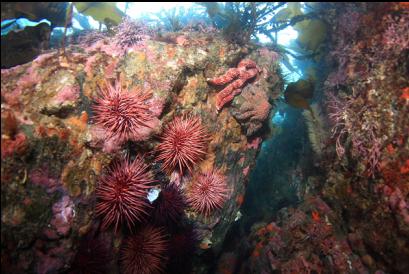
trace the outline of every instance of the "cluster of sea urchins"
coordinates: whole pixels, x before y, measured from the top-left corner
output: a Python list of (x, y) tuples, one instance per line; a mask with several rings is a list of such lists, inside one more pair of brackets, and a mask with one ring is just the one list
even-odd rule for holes
[[(207, 151), (207, 144), (210, 138), (198, 117), (184, 115), (174, 118), (165, 129), (162, 140), (157, 149), (159, 153), (157, 160), (163, 161), (162, 169), (169, 174), (177, 172), (181, 175), (187, 172), (192, 173), (195, 165), (204, 158)], [(212, 211), (222, 206), (227, 197), (228, 188), (226, 183), (226, 179), (219, 170), (214, 169), (207, 172), (198, 174), (193, 176), (193, 181), (187, 189), (187, 201), (192, 208), (197, 212), (208, 217)]]
[[(118, 231), (122, 224), (126, 224), (131, 235), (126, 238), (122, 246), (120, 256), (121, 268), (124, 273), (159, 273), (164, 271), (163, 263), (167, 260), (166, 253), (168, 241), (164, 228), (160, 228), (149, 225), (143, 225), (137, 228), (136, 224), (145, 220), (151, 207), (147, 198), (148, 190), (152, 188), (155, 180), (147, 165), (141, 157), (137, 156), (132, 162), (127, 158), (114, 161), (100, 178), (96, 190), (98, 199), (96, 207), (96, 215), (102, 217), (102, 230), (114, 225), (114, 230)], [(193, 175), (194, 180), (186, 190), (187, 200), (179, 185), (169, 184), (163, 188), (159, 196), (153, 205), (152, 216), (152, 223), (157, 225), (172, 226), (178, 224), (183, 216), (185, 207), (187, 203), (198, 213), (208, 216), (213, 210), (221, 208), (227, 196), (227, 185), (224, 177), (219, 170), (212, 170), (206, 173), (193, 174), (196, 165), (205, 158), (207, 151), (207, 144), (210, 139), (208, 133), (202, 125), (199, 117), (190, 115), (176, 116), (166, 127), (161, 138), (161, 142), (157, 147), (158, 155), (155, 160), (162, 162), (162, 169), (169, 175), (176, 172), (182, 177), (188, 173)], [(146, 101), (151, 95), (143, 92), (134, 94), (123, 92), (119, 84), (103, 89), (93, 108), (95, 113), (95, 123), (105, 129), (108, 137), (123, 141), (128, 140), (134, 140), (140, 128), (149, 128), (150, 120), (157, 117), (149, 117), (150, 113)]]

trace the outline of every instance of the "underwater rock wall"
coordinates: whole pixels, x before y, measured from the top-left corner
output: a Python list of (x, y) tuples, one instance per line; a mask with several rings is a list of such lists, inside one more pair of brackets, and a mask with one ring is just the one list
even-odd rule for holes
[[(326, 123), (322, 125), (329, 136), (322, 145), (322, 154), (313, 154), (314, 169), (309, 164), (302, 167), (302, 195), (300, 205), (281, 209), (272, 221), (254, 224), (245, 240), (221, 254), (217, 273), (405, 273), (409, 271), (408, 257), (409, 253), (409, 144), (408, 140), (409, 126), (409, 92), (409, 14), (406, 3), (323, 3), (328, 12), (327, 21), (332, 28), (325, 68), (329, 71), (321, 91), (322, 99), (320, 103)], [(223, 265), (227, 260), (235, 265), (227, 272)]]
[[(240, 217), (239, 208), (243, 200), (248, 173), (254, 164), (266, 128), (264, 123), (282, 86), (278, 70), (277, 55), (267, 50), (228, 44), (218, 34), (192, 33), (174, 33), (156, 40), (144, 33), (131, 43), (124, 43), (126, 31), (121, 36), (91, 37), (86, 42), (66, 48), (65, 53), (53, 51), (40, 55), (32, 62), (1, 71), (1, 133), (1, 172), (2, 242), (1, 246), (2, 268), (7, 273), (60, 273), (66, 271), (77, 273), (78, 269), (116, 273), (120, 268), (124, 271), (151, 271), (150, 267), (164, 271), (179, 273), (190, 272), (182, 266), (192, 257), (191, 251), (196, 250), (195, 273), (206, 273), (206, 267), (201, 258), (211, 258), (220, 252), (221, 244), (230, 225)], [(133, 167), (145, 167), (151, 175), (150, 191), (163, 189), (154, 203), (147, 202), (148, 188), (144, 188), (137, 201), (125, 205), (125, 211), (119, 210), (121, 200), (104, 191), (108, 187), (118, 197), (130, 189), (110, 183), (134, 172)], [(253, 61), (257, 68), (253, 76), (235, 79), (234, 94), (218, 113), (216, 109), (217, 93), (227, 86), (210, 85), (207, 80), (221, 76), (245, 59)], [(139, 265), (128, 260), (126, 251), (147, 233), (152, 236), (155, 252), (161, 252), (162, 259)], [(178, 124), (185, 136), (176, 136), (175, 142), (192, 134), (197, 138), (180, 144), (183, 156), (175, 156), (166, 144), (160, 150), (158, 145), (169, 137), (167, 131), (176, 117), (199, 120), (190, 123), (190, 129)], [(222, 186), (222, 197), (210, 189), (207, 197), (202, 197), (192, 190), (203, 179), (208, 186), (215, 177)], [(173, 208), (174, 192), (164, 191), (170, 185), (176, 187), (182, 196), (182, 215), (177, 223), (163, 219), (179, 214), (180, 208)], [(158, 155), (164, 151), (181, 161), (178, 165)], [(117, 160), (132, 161), (136, 156), (143, 161), (139, 164), (117, 164)], [(134, 206), (136, 211), (129, 210), (127, 214), (142, 214), (136, 219), (125, 214), (129, 206)], [(196, 145), (199, 138), (205, 138), (206, 148)], [(209, 178), (211, 170), (217, 170), (218, 176)], [(196, 123), (201, 123), (201, 131), (196, 133), (197, 127)], [(157, 210), (162, 214), (157, 218), (152, 217)], [(110, 174), (118, 165), (120, 170)], [(134, 121), (130, 114), (138, 116)], [(110, 206), (110, 214), (104, 206)]]
[(328, 77), (325, 85), (327, 100), (328, 115), (333, 126), (332, 130), (337, 156), (332, 163), (326, 163), (327, 177), (322, 189), (322, 194), (343, 218), (348, 236), (355, 237), (363, 242), (357, 249), (352, 240), (351, 245), (362, 258), (370, 271), (381, 269), (386, 272), (397, 272), (404, 273), (409, 270), (409, 265), (406, 259), (409, 255), (408, 241), (409, 237), (409, 145), (408, 141), (409, 127), (408, 115), (409, 111), (409, 98), (408, 94), (409, 80), (409, 12), (405, 3), (381, 3), (374, 5), (363, 4), (349, 5), (342, 8), (338, 19), (333, 38), (334, 43), (331, 55), (337, 66)]

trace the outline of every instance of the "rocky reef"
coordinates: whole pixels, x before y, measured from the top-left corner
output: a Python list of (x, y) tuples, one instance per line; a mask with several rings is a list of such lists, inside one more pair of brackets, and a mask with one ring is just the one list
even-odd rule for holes
[[(300, 202), (282, 208), (260, 223), (237, 226), (230, 234), (247, 239), (238, 244), (233, 240), (229, 242), (220, 257), (216, 273), (408, 273), (409, 241), (409, 199), (409, 147), (408, 138), (409, 128), (408, 65), (409, 60), (408, 41), (408, 25), (409, 15), (406, 3), (358, 3), (342, 4), (326, 3), (321, 6), (328, 10), (326, 20), (332, 27), (326, 57), (320, 65), (328, 72), (323, 78), (321, 94), (316, 97), (322, 110), (315, 118), (306, 121), (310, 140), (322, 140), (318, 148), (313, 141), (302, 145), (304, 153), (300, 153), (294, 165), (289, 171), (292, 175), (286, 183), (294, 188)], [(276, 185), (274, 195), (279, 197), (284, 195)], [(267, 161), (272, 162), (278, 159), (271, 156)], [(293, 122), (292, 127), (303, 129)], [(270, 175), (262, 172), (258, 177)], [(227, 261), (233, 266), (226, 268)], [(273, 196), (271, 191), (265, 198)], [(288, 172), (284, 169), (275, 172)]]
[[(71, 45), (62, 52), (50, 51), (39, 56), (32, 62), (1, 71), (1, 159), (1, 205), (2, 209), (1, 244), (2, 271), (9, 273), (75, 273), (133, 271), (144, 273), (159, 271), (178, 273), (203, 273), (207, 271), (205, 261), (217, 256), (229, 226), (240, 218), (239, 208), (242, 204), (249, 172), (253, 166), (262, 141), (268, 129), (266, 122), (275, 99), (282, 89), (282, 81), (278, 71), (277, 54), (265, 48), (235, 45), (227, 42), (218, 33), (194, 32), (170, 33), (160, 39), (151, 33), (136, 32), (86, 39), (87, 43)], [(219, 113), (216, 108), (218, 87), (208, 84), (206, 79), (220, 76), (244, 59), (249, 59), (259, 67), (256, 73), (242, 83), (243, 93), (235, 96)], [(158, 256), (153, 259), (144, 257), (143, 248)], [(195, 261), (193, 270), (185, 263), (184, 256)], [(198, 186), (205, 188), (207, 192), (197, 190)], [(221, 186), (224, 193), (216, 196)], [(170, 152), (164, 157), (160, 156), (163, 151)], [(179, 154), (169, 153), (178, 148)], [(174, 142), (164, 143), (172, 137)], [(230, 110), (239, 113), (232, 116)], [(169, 147), (176, 142), (177, 147)], [(144, 240), (148, 234), (150, 241)]]
[[(247, 13), (223, 31), (200, 24), (172, 29), (178, 32), (166, 32), (149, 28), (141, 22), (128, 19), (106, 32), (87, 31), (63, 49), (44, 52), (31, 62), (1, 70), (1, 270), (7, 273), (359, 273), (409, 273), (409, 93), (409, 20), (408, 3), (322, 3), (307, 5), (313, 12), (302, 14), (300, 3), (290, 5), (273, 16), (271, 23), (279, 30), (292, 24), (300, 32), (298, 50), (302, 50), (318, 70), (309, 75), (316, 88), (307, 99), (299, 110), (283, 105), (284, 78), (280, 73), (280, 61), (291, 70), (286, 54), (298, 56), (276, 45), (261, 46), (251, 40), (261, 13), (251, 14), (253, 3), (231, 4), (238, 15), (243, 4)], [(274, 113), (284, 114), (282, 125), (272, 127), (269, 123)], [(228, 15), (215, 4), (205, 3), (206, 9), (220, 15)], [(244, 39), (232, 39), (241, 31), (240, 20), (244, 22)], [(272, 10), (280, 8), (285, 3), (277, 3)]]

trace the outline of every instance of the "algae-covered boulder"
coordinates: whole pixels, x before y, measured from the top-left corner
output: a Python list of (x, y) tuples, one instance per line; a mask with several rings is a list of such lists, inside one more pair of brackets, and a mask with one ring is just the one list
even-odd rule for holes
[[(118, 260), (123, 254), (122, 247), (132, 235), (144, 227), (158, 226), (153, 215), (160, 201), (177, 198), (168, 189), (172, 184), (182, 196), (182, 215), (177, 222), (162, 222), (161, 228), (170, 243), (180, 236), (194, 247), (181, 250), (195, 250), (196, 272), (206, 271), (206, 266), (201, 258), (218, 254), (227, 230), (239, 215), (239, 207), (243, 201), (248, 173), (254, 164), (263, 136), (256, 130), (264, 124), (274, 99), (273, 88), (280, 79), (275, 65), (269, 67), (263, 65), (264, 56), (270, 51), (241, 47), (227, 43), (219, 36), (197, 32), (170, 34), (174, 38), (164, 42), (152, 39), (128, 48), (119, 48), (114, 38), (106, 37), (86, 46), (72, 45), (66, 49), (65, 56), (54, 50), (39, 56), (33, 62), (1, 71), (2, 128), (1, 203), (2, 211), (2, 270), (15, 273), (29, 272), (48, 273), (60, 273), (68, 270), (72, 271), (85, 260), (90, 268), (96, 258), (107, 258), (106, 268), (117, 273)], [(116, 234), (112, 225), (107, 227), (99, 225), (109, 217), (94, 211), (105, 201), (99, 189), (104, 186), (103, 176), (109, 175), (111, 165), (119, 158), (140, 156), (156, 182), (137, 199), (146, 206), (146, 215), (129, 227), (122, 221)], [(268, 110), (257, 116), (257, 126), (251, 130), (251, 138), (230, 113), (230, 105), (217, 114), (215, 106), (216, 89), (206, 83), (206, 78), (221, 75), (245, 58), (250, 58), (263, 69), (250, 84), (255, 85), (268, 105)], [(194, 117), (198, 118), (207, 135), (206, 147), (200, 157), (194, 160), (186, 172), (168, 171), (159, 155), (158, 147), (164, 139), (165, 130), (176, 117)], [(219, 206), (204, 215), (187, 201), (185, 196), (200, 174), (206, 174), (213, 169), (218, 171), (225, 184), (226, 192)], [(167, 270), (181, 253), (169, 252), (169, 266), (164, 263), (160, 269)], [(244, 104), (248, 97), (244, 93), (233, 98), (233, 106)], [(137, 126), (144, 115), (150, 115), (155, 122)], [(119, 116), (108, 107), (114, 105), (118, 106)], [(143, 100), (140, 105), (127, 104), (133, 100)], [(94, 247), (96, 254), (87, 252), (89, 246)], [(169, 244), (165, 249), (179, 250)], [(187, 152), (193, 153), (188, 141)], [(126, 261), (120, 260), (120, 266), (125, 267)], [(138, 136), (127, 134), (132, 129)], [(171, 210), (165, 203), (163, 210)]]

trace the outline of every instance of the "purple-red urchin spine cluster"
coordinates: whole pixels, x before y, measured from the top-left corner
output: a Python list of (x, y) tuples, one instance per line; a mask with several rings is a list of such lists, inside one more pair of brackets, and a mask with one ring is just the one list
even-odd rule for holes
[(95, 115), (94, 120), (95, 124), (106, 130), (108, 139), (114, 138), (120, 142), (130, 140), (139, 141), (141, 136), (145, 136), (146, 131), (154, 127), (157, 119), (150, 110), (150, 105), (147, 101), (152, 97), (152, 93), (140, 90), (132, 92), (122, 89), (121, 85), (117, 82), (114, 86), (107, 83), (100, 89), (100, 93), (92, 108)]
[(123, 273), (127, 274), (136, 273), (141, 274), (164, 273), (164, 266), (168, 260), (166, 254), (168, 247), (168, 242), (167, 237), (163, 229), (150, 226), (145, 226), (139, 231), (125, 240), (120, 252), (120, 264)]
[(115, 161), (109, 169), (107, 173), (101, 177), (96, 190), (96, 194), (98, 198), (98, 202), (96, 206), (96, 214), (103, 217), (102, 224), (102, 228), (105, 229), (114, 224), (116, 232), (122, 222), (126, 222), (130, 230), (137, 221), (142, 221), (144, 215), (147, 215), (147, 208), (150, 206), (147, 199), (147, 192), (151, 185), (154, 181), (153, 176), (148, 170), (148, 165), (145, 164), (141, 158), (137, 157), (131, 164), (126, 158), (119, 161)]
[(214, 169), (205, 173), (201, 173), (195, 177), (191, 185), (187, 191), (187, 201), (193, 209), (197, 212), (206, 216), (208, 216), (216, 209), (220, 209), (223, 205), (228, 196), (228, 192), (229, 192), (225, 176), (221, 174), (219, 170)]
[(209, 136), (205, 129), (202, 125), (199, 117), (191, 116), (177, 116), (167, 126), (164, 131), (161, 142), (157, 148), (159, 154), (156, 159), (159, 161), (163, 161), (163, 170), (170, 174), (176, 170), (182, 175), (186, 169), (191, 173), (195, 164), (204, 159), (207, 151), (207, 144), (209, 140)]
[(160, 195), (154, 204), (153, 217), (154, 223), (163, 225), (167, 224), (177, 224), (181, 219), (184, 213), (184, 208), (186, 207), (186, 203), (184, 198), (179, 188), (172, 184), (170, 184), (165, 187), (161, 191)]
[(141, 22), (132, 19), (127, 16), (116, 28), (116, 33), (114, 39), (116, 44), (122, 49), (126, 49), (135, 46), (140, 45), (141, 43), (149, 38), (149, 32), (148, 27)]

